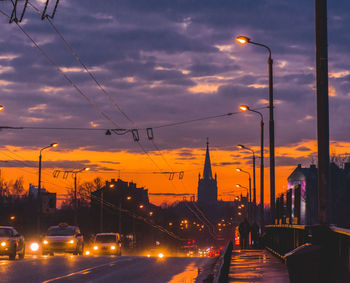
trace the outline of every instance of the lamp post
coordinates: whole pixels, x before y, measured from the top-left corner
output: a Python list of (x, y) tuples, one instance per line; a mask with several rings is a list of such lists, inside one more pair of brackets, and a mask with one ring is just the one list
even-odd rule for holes
[(39, 156), (38, 176), (38, 182), (37, 201), (37, 231), (39, 235), (40, 233), (40, 225), (42, 208), (41, 197), (41, 178), (42, 160), (42, 152), (46, 149), (59, 146), (58, 145), (58, 143), (52, 143), (48, 146), (44, 147), (40, 149)]
[[(239, 184), (236, 184), (237, 189), (238, 188), (241, 188), (247, 190), (248, 197), (248, 201), (250, 197), (249, 193), (249, 189), (246, 187)], [(248, 219), (250, 218), (249, 215), (250, 217), (249, 213), (250, 215), (249, 210), (249, 204), (248, 207)]]
[(274, 221), (275, 213), (275, 148), (274, 125), (274, 115), (273, 92), (273, 61), (271, 51), (269, 47), (263, 44), (251, 41), (250, 38), (243, 36), (238, 36), (236, 39), (237, 42), (243, 45), (248, 43), (254, 45), (262, 47), (268, 50), (268, 64), (269, 86), (269, 138), (270, 160), (270, 205), (271, 221)]
[[(101, 190), (100, 199), (100, 233), (104, 232), (103, 231), (103, 217), (104, 201), (104, 193), (103, 188), (99, 189)], [(115, 186), (114, 184), (110, 184), (104, 188), (107, 188), (105, 189), (110, 188), (114, 188)]]
[[(251, 200), (252, 202), (251, 197), (251, 176), (249, 172), (241, 169), (242, 168), (236, 168), (237, 173), (238, 172), (242, 172), (248, 174), (249, 180), (249, 202), (248, 206), (249, 214), (247, 215), (251, 216)], [(250, 218), (249, 220), (251, 220)]]
[[(250, 111), (259, 115), (260, 117), (260, 144), (261, 142), (260, 151), (260, 201), (260, 223), (261, 229), (263, 229), (264, 223), (264, 122), (262, 113), (258, 111), (251, 109), (246, 105), (241, 105), (240, 108), (241, 111)], [(239, 145), (238, 147), (252, 151), (252, 150), (242, 145)]]
[(60, 173), (63, 172), (63, 178), (66, 179), (70, 173), (71, 174), (74, 179), (74, 224), (76, 227), (77, 223), (77, 174), (82, 172), (90, 170), (90, 168), (89, 167), (85, 167), (81, 169), (67, 171), (55, 170), (53, 175), (55, 178), (59, 176)]

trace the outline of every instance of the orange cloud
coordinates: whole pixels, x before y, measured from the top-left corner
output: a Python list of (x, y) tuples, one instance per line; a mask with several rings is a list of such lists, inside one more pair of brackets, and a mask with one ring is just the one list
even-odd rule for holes
[[(65, 195), (67, 187), (73, 187), (73, 179), (53, 178), (52, 173), (55, 168), (48, 169), (45, 164), (59, 162), (63, 160), (71, 161), (88, 160), (87, 166), (98, 169), (79, 174), (79, 182), (90, 181), (97, 177), (107, 180), (120, 178), (126, 181), (135, 182), (138, 186), (147, 188), (152, 193), (176, 193), (197, 194), (198, 174), (202, 174), (205, 152), (204, 148), (197, 149), (185, 148), (163, 151), (161, 155), (149, 152), (152, 159), (164, 172), (171, 170), (165, 162), (164, 158), (171, 164), (173, 171), (185, 171), (183, 180), (179, 180), (177, 174), (171, 182), (167, 174), (156, 174), (159, 170), (148, 157), (141, 153), (119, 152), (99, 152), (84, 150), (65, 151), (60, 148), (45, 151), (43, 155), (43, 186), (50, 191)], [(248, 186), (248, 176), (234, 170), (239, 167), (252, 173), (251, 154), (243, 151), (212, 146), (211, 151), (211, 158), (213, 174), (217, 173), (218, 183), (218, 195), (228, 191), (237, 190), (235, 184), (239, 183), (244, 186)], [(317, 151), (317, 143), (313, 140), (309, 140), (286, 147), (277, 147), (276, 152), (276, 196), (285, 192), (287, 185), (287, 179), (297, 165), (299, 159), (303, 166), (308, 166), (314, 161), (313, 157)], [(6, 180), (13, 180), (23, 175), (26, 189), (30, 183), (37, 184), (37, 176), (38, 170), (18, 161), (14, 164), (18, 167), (3, 167), (10, 163), (14, 163), (13, 159), (20, 160), (31, 160), (37, 162), (39, 150), (31, 150), (14, 147), (7, 147), (7, 150), (0, 152), (2, 163), (1, 176)], [(343, 142), (331, 143), (331, 151), (339, 155), (344, 154), (350, 151), (350, 143)], [(269, 204), (269, 173), (268, 150), (266, 146), (265, 177), (265, 203)], [(183, 199), (180, 197), (150, 196), (150, 201), (159, 204), (165, 201), (170, 202)], [(257, 196), (257, 201), (260, 201), (260, 179), (259, 160), (257, 160), (256, 174)], [(231, 200), (233, 195), (223, 195), (220, 199)], [(287, 158), (287, 164), (278, 165), (278, 161)], [(260, 147), (251, 147), (258, 153)], [(105, 168), (102, 172), (99, 168)]]

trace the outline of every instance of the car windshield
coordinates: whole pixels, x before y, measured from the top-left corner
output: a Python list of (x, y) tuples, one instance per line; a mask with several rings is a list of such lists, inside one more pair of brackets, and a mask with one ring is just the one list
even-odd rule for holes
[(74, 235), (75, 233), (75, 229), (70, 227), (56, 227), (58, 228), (53, 228), (49, 229), (47, 235), (50, 236), (67, 236)]
[(95, 241), (99, 243), (109, 243), (116, 242), (116, 236), (114, 235), (97, 235)]
[(11, 237), (12, 235), (12, 230), (7, 228), (0, 228), (0, 237)]

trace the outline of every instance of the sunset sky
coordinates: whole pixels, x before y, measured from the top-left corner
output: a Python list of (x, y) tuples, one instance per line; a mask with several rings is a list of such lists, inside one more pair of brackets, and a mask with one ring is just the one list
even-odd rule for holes
[[(276, 140), (276, 196), (287, 189), (287, 178), (299, 162), (305, 167), (317, 161), (315, 67), (314, 1), (227, 0), (148, 0), (116, 1), (100, 0), (61, 0), (52, 22), (104, 88), (104, 93), (85, 71), (47, 20), (42, 21), (34, 7), (42, 10), (46, 1), (32, 0), (20, 25), (59, 69), (47, 60), (15, 23), (9, 24), (5, 14), (11, 14), (11, 1), (0, 1), (0, 104), (6, 107), (0, 114), (1, 125), (15, 127), (70, 128), (87, 128), (96, 130), (29, 129), (15, 130), (2, 129), (0, 137), (0, 159), (1, 177), (7, 181), (23, 176), (27, 189), (29, 183), (37, 184), (37, 171), (39, 150), (53, 142), (59, 142), (59, 147), (43, 151), (43, 186), (50, 191), (65, 194), (66, 188), (72, 185), (72, 179), (52, 178), (54, 169), (68, 170), (89, 167), (93, 170), (79, 174), (80, 182), (92, 180), (98, 176), (105, 180), (121, 178), (147, 188), (152, 193), (196, 193), (199, 173), (203, 170), (206, 141), (209, 137), (213, 173), (217, 172), (219, 194), (233, 190), (237, 182), (248, 187), (247, 175), (234, 171), (238, 167), (251, 171), (251, 153), (236, 149), (236, 144), (243, 144), (259, 152), (259, 118), (253, 113), (240, 113), (229, 116), (166, 127), (156, 127), (172, 123), (235, 112), (242, 103), (261, 110), (265, 120), (265, 174), (266, 202), (269, 198), (267, 55), (266, 50), (252, 45), (242, 46), (235, 43), (235, 36), (244, 35), (271, 48), (274, 61), (275, 128)], [(349, 1), (329, 1), (328, 14), (329, 51), (330, 121), (331, 155), (346, 155), (350, 150), (350, 124), (348, 120), (350, 93), (350, 72)], [(140, 142), (134, 142), (131, 133), (106, 135), (103, 129), (139, 129)], [(153, 174), (161, 171), (185, 171), (184, 179), (169, 181), (167, 174)], [(150, 196), (151, 201), (157, 204), (182, 199), (170, 197)], [(145, 128), (153, 128), (154, 141), (148, 141)], [(259, 174), (257, 174), (257, 199), (259, 200)], [(48, 11), (52, 11), (55, 1), (51, 0)]]

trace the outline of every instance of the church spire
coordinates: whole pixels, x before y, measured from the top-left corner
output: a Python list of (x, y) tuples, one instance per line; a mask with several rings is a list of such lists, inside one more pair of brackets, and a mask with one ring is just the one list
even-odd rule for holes
[(204, 168), (203, 175), (203, 179), (212, 179), (212, 174), (210, 158), (209, 151), (209, 140), (207, 137), (207, 143), (206, 154)]

